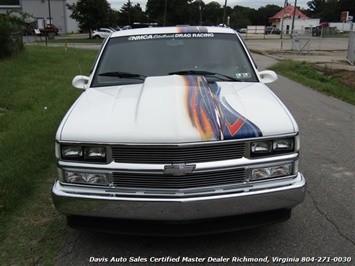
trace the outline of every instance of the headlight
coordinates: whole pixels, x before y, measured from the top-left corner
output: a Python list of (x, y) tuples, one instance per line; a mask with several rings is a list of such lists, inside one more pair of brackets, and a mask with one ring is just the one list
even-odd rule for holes
[(273, 150), (276, 151), (285, 151), (283, 150), (289, 151), (293, 150), (294, 143), (293, 139), (280, 139), (278, 140), (274, 140), (273, 143)]
[(252, 153), (270, 153), (272, 150), (272, 142), (270, 141), (261, 141), (259, 142), (253, 142), (251, 146), (251, 149)]
[(83, 154), (83, 150), (82, 147), (78, 146), (66, 146), (62, 147), (62, 157), (66, 159), (78, 159), (82, 158)]
[(107, 185), (108, 183), (108, 178), (107, 174), (101, 173), (83, 173), (79, 172), (65, 171), (64, 174), (65, 182), (72, 183), (82, 184), (101, 185)]
[(251, 157), (256, 157), (260, 156), (271, 155), (290, 152), (294, 151), (294, 139), (292, 138), (286, 138), (286, 139), (264, 140), (251, 142), (250, 149), (250, 153)]
[(293, 171), (293, 166), (290, 162), (289, 164), (267, 167), (262, 167), (251, 169), (250, 180), (254, 181), (262, 179), (272, 178), (286, 176), (291, 175)]
[(91, 160), (101, 160), (105, 159), (106, 155), (106, 149), (103, 147), (85, 147), (84, 150), (84, 158)]
[(105, 147), (97, 146), (86, 146), (66, 145), (61, 146), (61, 155), (62, 159), (66, 160), (79, 161), (100, 162), (106, 162), (107, 160), (106, 153), (106, 149)]

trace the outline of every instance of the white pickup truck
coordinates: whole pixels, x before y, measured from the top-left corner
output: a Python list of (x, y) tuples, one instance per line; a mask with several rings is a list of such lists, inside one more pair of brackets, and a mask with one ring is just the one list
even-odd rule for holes
[(258, 71), (248, 50), (239, 34), (229, 28), (181, 26), (179, 27), (147, 28), (115, 32), (106, 38), (95, 62), (90, 76), (78, 76), (73, 79), (73, 86), (84, 91), (67, 113), (59, 127), (56, 136), (56, 153), (59, 175), (52, 188), (53, 201), (57, 209), (68, 217), (69, 226), (82, 229), (140, 234), (190, 235), (241, 229), (288, 220), (292, 208), (304, 201), (306, 180), (299, 171), (299, 129), (293, 117), (281, 101), (265, 84), (277, 80), (277, 75), (271, 71)]

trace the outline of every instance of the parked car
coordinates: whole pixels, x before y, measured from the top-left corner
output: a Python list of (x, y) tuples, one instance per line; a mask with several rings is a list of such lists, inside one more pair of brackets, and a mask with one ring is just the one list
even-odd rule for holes
[(57, 27), (55, 25), (51, 24), (49, 26), (48, 24), (45, 28), (35, 29), (33, 31), (35, 35), (39, 35), (43, 36), (50, 33), (55, 33), (53, 34), (58, 35), (59, 31)]
[(305, 197), (306, 180), (299, 170), (299, 129), (294, 119), (283, 103), (265, 84), (277, 80), (277, 75), (272, 71), (259, 71), (240, 35), (230, 28), (182, 26), (184, 27), (144, 28), (113, 32), (103, 44), (89, 76), (77, 75), (72, 82), (73, 86), (84, 91), (63, 118), (56, 135), (56, 153), (59, 178), (54, 182), (52, 193), (55, 207), (67, 217), (68, 225), (74, 228), (123, 233), (145, 234), (184, 235), (217, 232), (248, 228), (286, 220), (290, 218), (292, 208), (301, 203)]
[(319, 26), (320, 27), (329, 27), (329, 23), (327, 22), (322, 22), (324, 23), (320, 23)]
[(239, 33), (247, 33), (247, 28), (241, 28), (237, 30)]
[(133, 28), (129, 25), (125, 25), (127, 26), (123, 26), (122, 29), (123, 30), (128, 30)]
[(93, 30), (92, 33), (92, 38), (99, 39), (103, 39), (107, 37), (112, 33), (116, 31), (115, 30), (110, 28), (98, 28), (100, 29)]
[(321, 26), (317, 26), (315, 27), (305, 27), (305, 31), (308, 36), (321, 36), (322, 34), (322, 30), (323, 30)]
[(265, 34), (269, 35), (272, 34), (280, 34), (281, 32), (281, 30), (275, 27), (270, 26), (266, 26), (268, 27), (265, 27)]

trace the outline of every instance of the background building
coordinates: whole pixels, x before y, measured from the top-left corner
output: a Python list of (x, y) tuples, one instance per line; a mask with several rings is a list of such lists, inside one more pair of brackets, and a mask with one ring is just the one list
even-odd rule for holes
[(67, 9), (66, 4), (70, 4), (78, 2), (76, 0), (13, 0), (0, 0), (0, 13), (4, 13), (8, 10), (14, 9), (31, 14), (34, 18), (34, 28), (43, 28), (50, 22), (49, 15), (49, 9), (51, 14), (51, 23), (55, 25), (58, 29), (60, 34), (65, 33), (74, 33), (79, 31), (78, 24), (77, 22), (69, 17), (72, 12)]
[(282, 29), (285, 34), (290, 34), (292, 30), (292, 23), (294, 23), (294, 30), (297, 31), (303, 31), (307, 28), (311, 28), (314, 27), (319, 26), (320, 22), (320, 18), (310, 18), (300, 11), (298, 8), (288, 4), (286, 7), (272, 17), (269, 18), (269, 22), (273, 26), (280, 29), (281, 31)]

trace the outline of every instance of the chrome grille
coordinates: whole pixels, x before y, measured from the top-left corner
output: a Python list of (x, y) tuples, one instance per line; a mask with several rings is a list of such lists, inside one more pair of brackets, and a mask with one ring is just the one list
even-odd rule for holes
[(245, 169), (231, 169), (214, 172), (205, 172), (189, 174), (182, 176), (177, 176), (158, 174), (145, 174), (123, 173), (119, 173), (117, 172), (113, 173), (113, 185), (116, 187), (149, 189), (180, 189), (199, 188), (213, 186), (219, 186), (243, 183), (245, 180), (246, 173)]
[(155, 145), (143, 146), (128, 145), (112, 146), (112, 157), (115, 162), (126, 163), (145, 163), (162, 164), (185, 163), (194, 163), (238, 159), (243, 157), (245, 150), (245, 142), (228, 142), (224, 143), (220, 143), (211, 145)]

